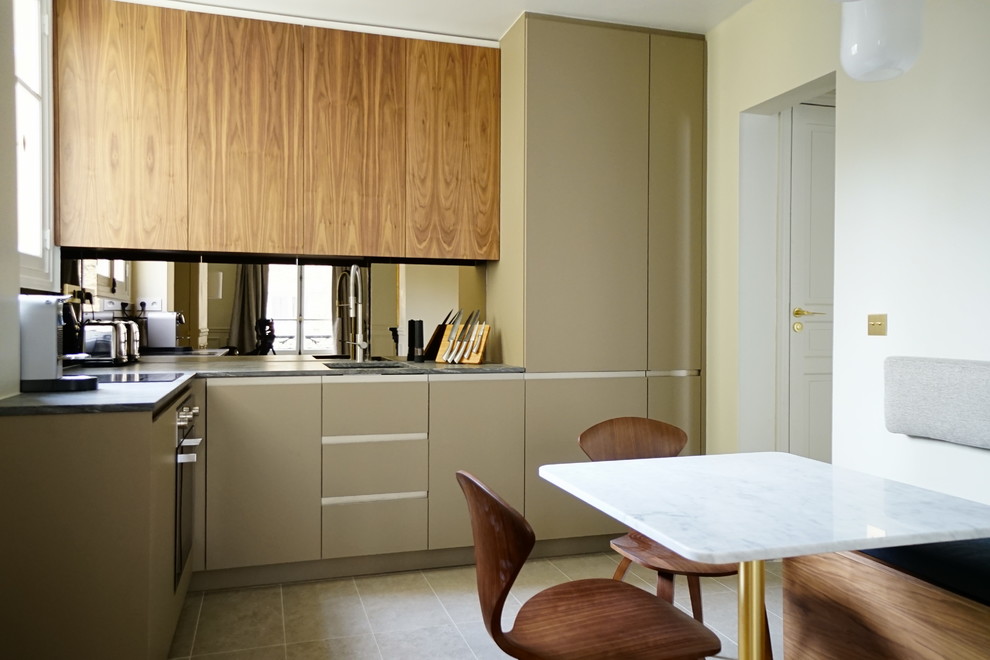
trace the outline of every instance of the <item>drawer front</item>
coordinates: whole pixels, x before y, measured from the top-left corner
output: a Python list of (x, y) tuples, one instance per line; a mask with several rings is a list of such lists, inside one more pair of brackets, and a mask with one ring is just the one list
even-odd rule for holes
[(325, 440), (322, 450), (322, 493), (324, 497), (355, 496), (428, 490), (428, 443), (427, 439), (407, 440), (383, 440), (372, 442), (334, 442), (331, 438)]
[(426, 498), (324, 504), (322, 510), (322, 556), (326, 559), (425, 550), (427, 546), (427, 519), (428, 511)]
[(426, 433), (428, 428), (429, 385), (425, 380), (414, 382), (398, 382), (396, 377), (389, 377), (393, 380), (362, 382), (323, 383), (323, 436), (339, 436)]

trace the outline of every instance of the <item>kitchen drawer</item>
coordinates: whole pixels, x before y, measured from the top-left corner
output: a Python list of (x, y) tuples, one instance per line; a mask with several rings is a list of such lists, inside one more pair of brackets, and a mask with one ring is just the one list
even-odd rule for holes
[(387, 376), (344, 377), (325, 378), (323, 386), (323, 436), (385, 435), (389, 434), (426, 433), (428, 429), (429, 386), (425, 376)]
[(322, 510), (322, 532), (323, 536), (322, 555), (325, 559), (423, 550), (427, 549), (427, 498), (415, 498), (333, 503), (324, 503)]
[(425, 438), (412, 440), (393, 440), (387, 439), (371, 442), (333, 442), (332, 438), (325, 439), (322, 451), (322, 493), (324, 497), (355, 496), (428, 490), (428, 442)]

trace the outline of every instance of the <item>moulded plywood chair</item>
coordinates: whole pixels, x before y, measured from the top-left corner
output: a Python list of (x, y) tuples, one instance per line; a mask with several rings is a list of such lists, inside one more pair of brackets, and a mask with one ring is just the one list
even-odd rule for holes
[[(687, 442), (687, 435), (682, 429), (661, 421), (639, 417), (621, 417), (603, 421), (585, 430), (579, 437), (579, 446), (592, 461), (675, 457), (682, 451)], [(738, 573), (738, 564), (708, 564), (687, 559), (664, 546), (632, 530), (625, 535), (612, 541), (611, 546), (622, 558), (613, 576), (613, 580), (622, 580), (630, 564), (634, 562), (657, 572), (657, 596), (672, 604), (674, 595), (674, 575), (683, 575), (687, 579), (694, 618), (703, 623), (702, 600), (700, 578), (727, 576)], [(767, 657), (770, 657), (769, 629), (765, 609), (764, 611)]]
[(515, 580), (535, 544), (535, 534), (525, 518), (471, 474), (459, 470), (456, 476), (467, 500), (473, 532), (479, 599), (486, 628), (497, 645), (511, 657), (533, 659), (620, 658), (624, 660), (646, 659), (657, 660), (695, 659), (718, 654), (721, 644), (715, 634), (670, 604), (624, 582), (607, 579), (587, 579), (568, 582), (544, 590), (527, 600), (519, 611), (512, 630), (502, 631), (501, 620), (504, 603)]

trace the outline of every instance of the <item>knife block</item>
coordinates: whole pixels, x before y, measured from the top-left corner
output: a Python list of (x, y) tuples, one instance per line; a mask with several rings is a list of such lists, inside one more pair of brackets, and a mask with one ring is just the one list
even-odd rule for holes
[[(478, 345), (478, 350), (472, 353), (466, 355), (456, 364), (480, 364), (488, 338), (490, 326), (486, 324), (481, 331), (481, 339)], [(444, 329), (435, 358), (436, 363), (445, 363), (443, 356), (446, 352), (450, 344), (450, 335), (454, 330), (454, 326), (447, 324)], [(461, 328), (459, 324), (456, 328)]]

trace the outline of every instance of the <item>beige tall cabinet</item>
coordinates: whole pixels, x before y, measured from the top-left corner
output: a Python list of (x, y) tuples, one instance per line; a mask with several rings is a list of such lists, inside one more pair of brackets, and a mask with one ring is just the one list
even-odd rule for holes
[(290, 377), (216, 378), (208, 380), (207, 392), (208, 478), (206, 513), (206, 570), (304, 561), (319, 559), (321, 552), (321, 382), (318, 376)]
[(489, 314), (498, 319), (503, 362), (525, 365), (527, 372), (700, 371), (703, 341), (704, 169), (704, 40), (700, 36), (665, 33), (537, 15), (525, 15), (502, 39), (502, 202), (503, 262), (489, 269)]
[[(512, 225), (502, 253), (510, 259), (519, 258), (525, 279), (518, 303), (505, 296), (505, 306), (524, 305), (516, 327), (498, 324), (504, 334), (522, 334), (522, 342), (506, 337), (504, 362), (524, 364), (529, 372), (643, 370), (646, 363), (647, 238), (649, 131), (649, 34), (622, 28), (528, 15), (503, 39), (503, 226)], [(501, 268), (491, 282), (499, 292)]]

